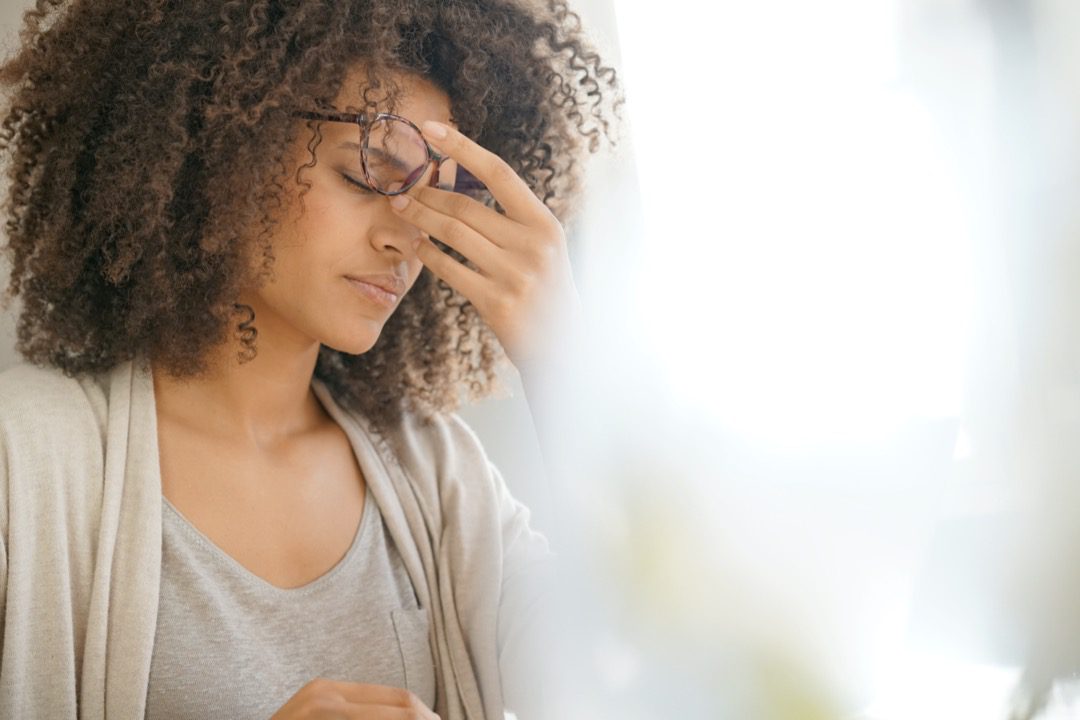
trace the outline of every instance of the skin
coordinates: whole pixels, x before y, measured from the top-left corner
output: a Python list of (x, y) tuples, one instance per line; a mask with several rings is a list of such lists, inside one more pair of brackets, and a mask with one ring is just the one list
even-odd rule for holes
[[(354, 152), (338, 148), (339, 143), (358, 140), (355, 125), (327, 122), (321, 125), (322, 141), (316, 151), (317, 165), (303, 170), (301, 178), (312, 185), (300, 206), (298, 184), (283, 210), (272, 242), (275, 259), (273, 280), (244, 294), (237, 300), (254, 308), (259, 351), (253, 360), (241, 366), (235, 358), (241, 344), (234, 338), (212, 352), (208, 377), (180, 382), (156, 371), (154, 377), (159, 413), (245, 450), (271, 453), (303, 438), (330, 422), (310, 387), (320, 343), (357, 355), (373, 347), (393, 310), (378, 306), (361, 296), (342, 276), (390, 272), (402, 274), (411, 289), (422, 268), (414, 247), (422, 233), (392, 212), (386, 198), (351, 185), (342, 175), (363, 179), (360, 163)], [(414, 121), (449, 120), (449, 101), (445, 94), (421, 78), (408, 78), (400, 113)], [(298, 121), (295, 139), (288, 152), (294, 168), (307, 164), (310, 132), (303, 121)], [(361, 79), (358, 67), (347, 79), (334, 105), (339, 108), (362, 104), (354, 89)]]
[[(411, 288), (424, 264), (471, 301), (518, 367), (543, 363), (562, 328), (572, 326), (578, 308), (562, 226), (509, 166), (450, 127), (450, 104), (446, 94), (421, 77), (403, 80), (406, 94), (397, 112), (420, 126), (434, 147), (474, 173), (507, 211), (506, 217), (463, 195), (427, 187), (427, 176), (411, 190), (405, 203), (358, 189), (342, 177), (363, 178), (356, 156), (336, 147), (356, 134), (348, 124), (324, 123), (315, 167), (304, 172), (312, 187), (304, 197), (306, 212), (294, 201), (286, 206), (273, 241), (276, 262), (273, 280), (237, 299), (255, 309), (259, 352), (251, 362), (239, 366), (237, 340), (216, 349), (211, 358), (212, 373), (201, 379), (178, 382), (161, 372), (154, 372), (164, 494), (197, 526), (248, 569), (279, 587), (299, 586), (322, 574), (341, 558), (362, 513), (364, 481), (347, 440), (310, 390), (320, 343), (357, 355), (371, 349), (393, 310), (377, 306), (356, 292), (343, 275), (399, 272)], [(276, 720), (298, 717), (438, 717), (408, 690), (315, 678), (295, 694), (274, 716)], [(465, 255), (480, 271), (465, 267), (430, 242), (429, 233)], [(299, 166), (307, 161), (306, 127), (290, 149)], [(338, 108), (363, 104), (344, 90), (335, 103)], [(357, 86), (359, 67), (344, 87)]]
[[(436, 150), (449, 156), (483, 182), (506, 212), (505, 216), (461, 194), (424, 186), (391, 200), (390, 205), (401, 216), (424, 232), (416, 250), (423, 264), (470, 300), (500, 341), (511, 361), (520, 369), (565, 359), (565, 349), (582, 333), (580, 301), (573, 282), (564, 230), (556, 217), (503, 160), (444, 123), (428, 121), (420, 125), (425, 136)], [(440, 250), (430, 239), (431, 234), (469, 259), (479, 270), (472, 270)]]
[[(468, 169), (485, 184), (506, 211), (505, 217), (466, 196), (430, 187), (423, 180), (408, 192), (408, 202), (399, 208), (388, 197), (366, 192), (344, 180), (342, 173), (362, 179), (358, 159), (336, 145), (355, 138), (355, 130), (345, 123), (323, 123), (317, 166), (303, 171), (312, 188), (305, 196), (306, 213), (295, 200), (287, 204), (273, 242), (276, 260), (273, 280), (237, 299), (255, 309), (258, 332), (258, 356), (242, 366), (235, 360), (240, 344), (234, 339), (213, 351), (207, 377), (179, 382), (160, 372), (153, 373), (158, 415), (243, 450), (272, 455), (324, 428), (331, 422), (310, 388), (320, 343), (357, 355), (372, 348), (392, 310), (376, 306), (355, 291), (342, 275), (398, 271), (411, 289), (423, 264), (469, 299), (493, 331), (517, 368), (541, 364), (564, 346), (580, 316), (563, 230), (558, 220), (506, 163), (452, 128), (447, 94), (419, 75), (400, 78), (407, 91), (398, 112), (418, 125), (434, 148)], [(357, 66), (349, 76), (335, 104), (338, 108), (363, 105), (355, 91), (363, 69)], [(298, 167), (307, 161), (308, 130), (301, 121), (291, 151)], [(478, 273), (456, 261), (429, 241), (429, 233), (462, 253), (480, 269)]]

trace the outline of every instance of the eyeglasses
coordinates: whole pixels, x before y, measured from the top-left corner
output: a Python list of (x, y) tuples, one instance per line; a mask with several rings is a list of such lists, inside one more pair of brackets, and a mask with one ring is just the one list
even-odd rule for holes
[(294, 117), (331, 122), (342, 122), (356, 125), (359, 131), (358, 142), (344, 142), (341, 147), (358, 151), (366, 187), (382, 195), (392, 196), (404, 193), (419, 182), (432, 161), (436, 164), (429, 183), (430, 186), (474, 196), (480, 195), (487, 189), (478, 179), (447, 156), (437, 153), (426, 140), (417, 126), (407, 118), (389, 113), (379, 113), (370, 119), (364, 114), (330, 112), (294, 111)]

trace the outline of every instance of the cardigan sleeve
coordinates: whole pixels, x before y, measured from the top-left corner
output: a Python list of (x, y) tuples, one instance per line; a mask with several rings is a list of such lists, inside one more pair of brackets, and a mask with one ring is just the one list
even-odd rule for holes
[[(426, 514), (435, 519), (441, 554), (447, 556), (450, 587), (440, 589), (448, 592), (457, 611), (457, 620), (470, 649), (487, 720), (501, 719), (504, 711), (512, 712), (518, 720), (557, 720), (568, 715), (553, 710), (571, 698), (560, 690), (575, 684), (560, 660), (567, 657), (562, 648), (573, 644), (563, 628), (564, 589), (558, 581), (567, 559), (555, 551), (547, 535), (533, 527), (531, 509), (512, 494), (497, 466), (488, 457), (476, 433), (456, 412), (435, 416), (432, 422), (422, 422), (419, 414), (407, 414), (402, 431), (393, 433), (391, 452), (430, 507)], [(419, 545), (430, 538), (418, 538)]]
[(0, 664), (3, 660), (6, 621), (7, 611), (8, 563), (8, 546), (10, 495), (9, 456), (7, 445), (7, 438), (3, 427), (0, 427)]
[(499, 666), (505, 706), (521, 720), (542, 720), (553, 716), (551, 703), (558, 695), (556, 686), (560, 643), (556, 640), (559, 627), (555, 622), (557, 563), (545, 535), (529, 526), (530, 510), (510, 493), (499, 470), (489, 461), (489, 467), (498, 497), (503, 553), (503, 569), (497, 631)]
[(7, 457), (2, 435), (0, 435), (0, 663), (2, 663), (5, 631), (7, 583), (7, 564), (8, 502), (8, 482)]

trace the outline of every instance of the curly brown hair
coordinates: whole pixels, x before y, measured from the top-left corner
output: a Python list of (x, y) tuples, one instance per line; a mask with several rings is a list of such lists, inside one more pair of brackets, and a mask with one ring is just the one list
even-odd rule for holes
[[(123, 361), (142, 357), (180, 378), (207, 372), (206, 354), (238, 329), (248, 346), (256, 339), (249, 307), (233, 303), (243, 289), (270, 277), (274, 259), (268, 239), (287, 187), (286, 150), (295, 135), (294, 108), (331, 107), (351, 65), (367, 68), (363, 111), (393, 107), (399, 92), (394, 73), (420, 74), (446, 93), (459, 130), (506, 160), (560, 219), (566, 220), (581, 182), (581, 157), (612, 137), (621, 94), (615, 70), (603, 64), (564, 1), (472, 0), (39, 0), (25, 13), (20, 47), (0, 68), (6, 104), (0, 138), (10, 184), (5, 210), (11, 275), (3, 306), (21, 294), (16, 350), (32, 363), (60, 368), (67, 376), (102, 372)], [(499, 387), (495, 369), (506, 355), (468, 300), (425, 267), (369, 351), (355, 356), (321, 345), (314, 373), (346, 404), (381, 426), (395, 422), (407, 408), (426, 416), (459, 408), (462, 388), (475, 400)], [(310, 158), (322, 137), (311, 124)], [(249, 310), (238, 327), (234, 315)]]

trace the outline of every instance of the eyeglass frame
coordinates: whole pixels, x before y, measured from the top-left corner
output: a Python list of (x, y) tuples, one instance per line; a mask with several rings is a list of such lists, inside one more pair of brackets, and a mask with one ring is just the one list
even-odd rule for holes
[[(415, 123), (405, 117), (392, 113), (380, 112), (370, 119), (363, 113), (325, 112), (298, 110), (291, 113), (295, 117), (326, 122), (345, 122), (359, 126), (361, 133), (361, 170), (368, 188), (374, 192), (390, 197), (405, 193), (417, 184), (424, 174), (419, 174), (412, 182), (398, 190), (392, 191), (381, 190), (372, 183), (364, 154), (370, 128), (375, 123), (383, 119), (390, 119), (402, 121), (415, 130), (425, 146), (428, 158), (424, 165), (425, 169), (431, 162), (435, 162), (435, 168), (429, 183), (430, 187), (438, 188), (439, 171), (443, 162), (450, 158), (435, 151)], [(459, 166), (457, 173), (465, 171)]]

